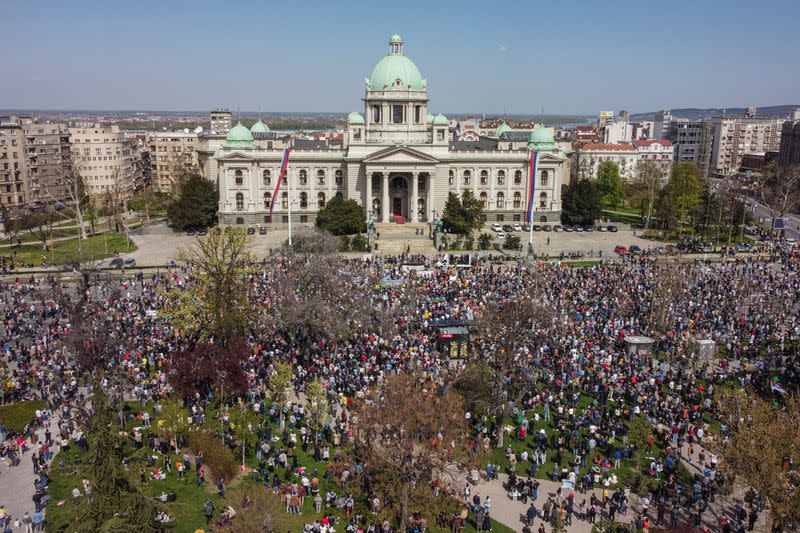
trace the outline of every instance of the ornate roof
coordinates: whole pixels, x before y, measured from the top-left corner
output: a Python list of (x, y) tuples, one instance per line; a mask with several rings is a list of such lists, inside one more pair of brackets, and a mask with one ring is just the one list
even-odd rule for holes
[(368, 89), (380, 91), (385, 90), (402, 90), (425, 91), (426, 83), (423, 79), (417, 66), (402, 51), (402, 40), (399, 35), (393, 35), (390, 39), (390, 52), (376, 64), (368, 81)]
[(229, 131), (225, 141), (224, 148), (252, 148), (254, 145), (253, 140), (253, 136), (248, 128), (247, 128), (239, 122)]

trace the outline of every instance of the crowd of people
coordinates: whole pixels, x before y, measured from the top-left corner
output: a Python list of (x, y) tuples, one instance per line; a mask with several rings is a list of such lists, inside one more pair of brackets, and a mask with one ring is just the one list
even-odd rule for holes
[[(507, 487), (511, 497), (530, 503), (529, 528), (536, 520), (613, 518), (629, 511), (629, 494), (637, 495), (637, 520), (698, 522), (723, 483), (711, 454), (703, 454), (698, 473), (686, 479), (680, 464), (699, 460), (687, 448), (701, 449), (715, 422), (725, 426), (713, 403), (714, 386), (729, 379), (767, 391), (776, 376), (785, 387), (796, 386), (800, 375), (797, 346), (800, 339), (798, 258), (795, 249), (775, 247), (771, 262), (739, 257), (725, 262), (675, 262), (673, 276), (665, 276), (662, 264), (646, 256), (581, 268), (496, 261), (488, 256), (465, 268), (447, 266), (440, 257), (338, 259), (342, 296), (361, 290), (375, 306), (393, 310), (398, 327), (390, 333), (361, 330), (344, 340), (322, 339), (309, 348), (283, 335), (266, 336), (254, 329), (247, 340), (252, 351), (245, 365), (249, 388), (241, 403), (260, 415), (263, 423), (253, 427), (258, 465), (253, 476), (281, 498), (289, 513), (302, 513), (303, 499), (311, 499), (318, 514), (329, 508), (344, 509), (348, 517), (341, 530), (387, 532), (392, 526), (348, 507), (347, 486), (361, 475), (357, 464), (342, 468), (336, 453), (352, 437), (353, 425), (347, 406), (365, 390), (397, 372), (412, 371), (437, 384), (452, 372), (453, 362), (442, 349), (436, 325), (444, 321), (478, 322), (486, 305), (528, 294), (552, 317), (526, 339), (517, 355), (520, 366), (538, 377), (509, 417), (498, 424), (491, 412), (470, 418), (476, 442), (488, 452), (503, 442), (504, 458), (485, 472), (492, 478), (492, 468), (508, 471)], [(0, 345), (5, 363), (3, 401), (42, 398), (47, 406), (23, 433), (3, 432), (2, 455), (12, 468), (33, 464), (37, 472), (35, 513), (45, 507), (48, 460), (69, 442), (86, 442), (81, 430), (87, 414), (74, 406), (84, 403), (87, 392), (79, 366), (65, 341), (73, 324), (68, 301), (79, 296), (74, 281), (56, 275), (0, 280)], [(142, 412), (121, 412), (118, 422), (129, 433), (133, 446), (150, 446), (172, 462), (153, 465), (173, 476), (173, 458), (182, 464), (185, 477), (193, 460), (143, 418), (170, 393), (168, 374), (172, 355), (185, 346), (161, 311), (169, 293), (195, 282), (192, 271), (177, 268), (150, 274), (136, 273), (104, 276), (89, 289), (88, 304), (114, 338), (113, 364), (124, 378), (126, 398), (142, 401)], [(307, 427), (301, 401), (282, 406), (267, 401), (271, 367), (278, 360), (292, 363), (292, 385), (298, 398), (310, 380), (321, 379), (331, 406), (330, 421), (316, 434)], [(268, 309), (274, 299), (281, 261), (261, 263), (249, 276), (251, 301)], [(696, 338), (713, 340), (722, 359), (697, 363), (690, 340)], [(203, 424), (213, 398), (197, 396), (186, 404), (194, 424)], [(564, 490), (546, 497), (544, 507), (536, 509), (538, 478), (557, 482)], [(656, 340), (652, 351), (626, 351), (625, 337), (648, 334)], [(491, 525), (487, 505), (470, 499), (464, 503), (474, 522)], [(498, 339), (480, 339), (473, 350), (486, 359), (504, 344)], [(644, 422), (653, 430), (645, 449), (627, 437)], [(346, 493), (323, 498), (318, 482), (333, 477)], [(300, 447), (326, 470), (305, 469), (291, 450)], [(623, 466), (637, 458), (650, 466), (622, 478)], [(749, 519), (752, 505), (729, 517), (729, 529)], [(334, 516), (310, 525), (309, 531), (332, 531)], [(656, 330), (652, 317), (658, 313), (669, 318)], [(460, 512), (449, 518), (455, 532), (463, 518)], [(202, 459), (194, 465), (198, 483), (202, 472)], [(659, 284), (673, 283), (667, 298)], [(37, 441), (37, 430), (45, 429), (46, 438)], [(416, 522), (438, 519), (420, 514)], [(219, 425), (230, 424), (219, 411)]]

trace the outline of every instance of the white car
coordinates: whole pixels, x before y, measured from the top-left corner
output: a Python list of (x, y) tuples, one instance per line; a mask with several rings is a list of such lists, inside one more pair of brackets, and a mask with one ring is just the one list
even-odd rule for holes
[(493, 223), (491, 226), (491, 228), (494, 232), (498, 233), (502, 232), (502, 229), (501, 225), (497, 223)]
[(514, 231), (522, 231), (522, 228), (521, 224), (517, 223), (516, 223), (512, 225)]
[(497, 238), (504, 239), (505, 237), (505, 233), (502, 231), (497, 231), (496, 236)]

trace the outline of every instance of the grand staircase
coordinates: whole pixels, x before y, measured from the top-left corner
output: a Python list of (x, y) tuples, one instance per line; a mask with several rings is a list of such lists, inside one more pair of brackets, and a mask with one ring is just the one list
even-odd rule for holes
[[(391, 223), (380, 223), (376, 224), (376, 230), (379, 237), (376, 242), (377, 246), (376, 254), (385, 255), (397, 255), (408, 251), (412, 254), (434, 254), (436, 251), (432, 240), (428, 238), (428, 223), (410, 223), (398, 224), (393, 222)], [(415, 230), (421, 230), (419, 235), (415, 235)]]

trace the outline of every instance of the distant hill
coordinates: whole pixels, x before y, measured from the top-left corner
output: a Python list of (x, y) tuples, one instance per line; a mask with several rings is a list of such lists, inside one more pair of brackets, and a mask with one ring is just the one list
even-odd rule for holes
[[(722, 116), (724, 111), (724, 116), (745, 116), (746, 108), (680, 108), (671, 110), (672, 116), (692, 120)], [(800, 107), (800, 105), (796, 104), (794, 105), (766, 106), (757, 108), (757, 116), (764, 117), (789, 117), (794, 109)], [(653, 112), (643, 113), (631, 115), (631, 120), (653, 120), (657, 112)]]

